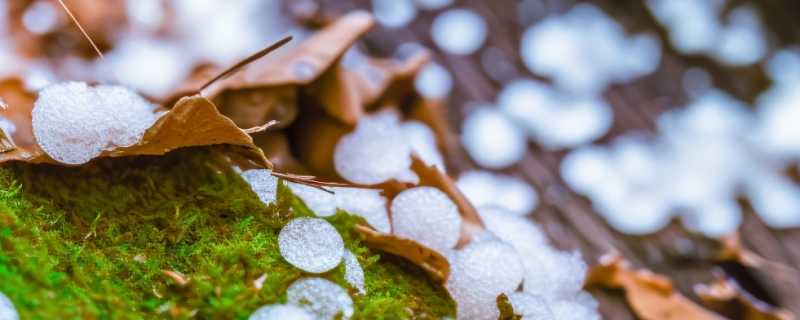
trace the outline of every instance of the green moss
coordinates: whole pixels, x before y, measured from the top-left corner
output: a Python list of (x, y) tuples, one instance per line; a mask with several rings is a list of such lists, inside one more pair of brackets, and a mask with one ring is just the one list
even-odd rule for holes
[[(279, 254), (276, 238), (281, 227), (293, 217), (313, 214), (285, 188), (281, 186), (277, 205), (264, 206), (241, 179), (215, 153), (202, 149), (188, 149), (161, 157), (141, 157), (133, 159), (107, 159), (79, 168), (17, 164), (0, 168), (0, 288), (15, 304), (23, 319), (111, 319), (184, 318), (217, 319), (244, 318), (261, 305), (285, 301), (285, 289), (296, 279), (306, 275), (286, 263)], [(329, 219), (343, 235), (347, 247), (357, 255), (365, 271), (368, 294), (364, 296), (353, 295), (356, 308), (355, 319), (440, 317), (454, 313), (454, 306), (441, 287), (429, 280), (421, 270), (401, 259), (373, 251), (361, 244), (352, 227), (358, 218), (340, 212)], [(343, 280), (344, 270), (342, 266), (322, 276), (348, 287)], [(180, 286), (163, 271), (176, 271), (190, 279), (188, 285)], [(261, 290), (254, 288), (254, 281), (266, 274)]]

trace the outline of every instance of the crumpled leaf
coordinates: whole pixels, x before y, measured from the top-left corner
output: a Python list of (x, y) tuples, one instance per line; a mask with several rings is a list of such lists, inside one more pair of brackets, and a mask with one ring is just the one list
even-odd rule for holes
[[(179, 148), (198, 146), (226, 145), (244, 156), (259, 167), (273, 167), (258, 147), (254, 145), (250, 136), (217, 110), (216, 106), (207, 99), (199, 96), (182, 98), (173, 108), (158, 119), (143, 135), (139, 142), (131, 146), (118, 148), (102, 152), (98, 157), (119, 157), (143, 155), (161, 155)], [(0, 84), (0, 93), (9, 103), (9, 108), (0, 112), (0, 114), (13, 123), (17, 129), (12, 136), (17, 145), (16, 149), (0, 154), (0, 163), (11, 161), (22, 161), (32, 163), (45, 163), (65, 165), (48, 157), (35, 141), (31, 126), (31, 112), (35, 98), (30, 94), (25, 92), (19, 82), (10, 81)]]
[(721, 247), (716, 259), (723, 261), (729, 261), (736, 262), (744, 266), (756, 269), (760, 269), (772, 273), (791, 273), (794, 278), (800, 276), (800, 271), (789, 266), (769, 260), (748, 249), (742, 243), (738, 232), (730, 235), (726, 236), (721, 239)]
[(796, 319), (795, 315), (790, 311), (774, 307), (758, 299), (743, 289), (732, 279), (727, 278), (721, 274), (717, 274), (716, 279), (709, 284), (699, 284), (694, 287), (695, 293), (708, 305), (717, 310), (722, 310), (734, 312), (737, 319), (750, 320), (791, 320)]
[(402, 61), (392, 59), (368, 58), (365, 65), (355, 70), (349, 71), (357, 74), (356, 78), (359, 94), (364, 105), (378, 105), (395, 104), (399, 103), (413, 95), (413, 82), (416, 75), (431, 59), (431, 53), (425, 50), (421, 50)]
[[(297, 46), (279, 54), (269, 56), (254, 62), (236, 74), (216, 82), (203, 91), (204, 96), (214, 99), (223, 92), (258, 88), (266, 94), (273, 94), (276, 87), (291, 87), (306, 86), (321, 78), (342, 79), (335, 66), (346, 50), (352, 46), (354, 42), (368, 31), (376, 22), (368, 13), (356, 12), (341, 17)], [(326, 103), (321, 106), (333, 116), (345, 123), (354, 124), (360, 114), (351, 109), (343, 109), (337, 104)], [(178, 97), (193, 93), (209, 79), (196, 74), (178, 88), (167, 101), (174, 100)], [(353, 99), (346, 94), (357, 91), (333, 88), (325, 95), (344, 95), (333, 100)], [(203, 75), (217, 73), (204, 69)], [(343, 85), (349, 85), (350, 81), (345, 81)]]
[(444, 256), (434, 250), (427, 247), (415, 241), (390, 234), (382, 233), (375, 230), (370, 227), (362, 225), (356, 225), (355, 230), (362, 236), (362, 242), (370, 248), (380, 250), (407, 259), (423, 269), (435, 280), (444, 283), (449, 276), (450, 272), (450, 264)]
[(667, 278), (647, 270), (634, 270), (627, 261), (617, 254), (607, 254), (600, 259), (600, 265), (593, 267), (587, 278), (586, 286), (597, 286), (615, 289), (624, 289), (626, 299), (633, 310), (640, 318), (647, 320), (720, 320), (724, 318), (699, 306), (682, 295), (673, 287), (671, 281)]

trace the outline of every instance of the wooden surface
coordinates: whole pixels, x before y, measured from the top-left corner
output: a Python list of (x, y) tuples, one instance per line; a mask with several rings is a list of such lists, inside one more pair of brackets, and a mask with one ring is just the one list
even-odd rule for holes
[[(542, 226), (556, 246), (562, 249), (580, 249), (591, 264), (602, 254), (615, 249), (635, 265), (668, 276), (685, 295), (697, 301), (692, 289), (695, 284), (711, 282), (713, 270), (724, 271), (752, 294), (766, 302), (786, 308), (800, 315), (800, 275), (791, 271), (770, 268), (752, 269), (733, 263), (718, 263), (714, 258), (720, 247), (718, 242), (688, 233), (676, 222), (660, 232), (650, 236), (626, 236), (612, 230), (599, 215), (594, 213), (588, 200), (570, 191), (558, 175), (559, 164), (565, 152), (546, 152), (531, 142), (530, 151), (520, 163), (504, 171), (523, 178), (535, 186), (540, 195), (540, 205), (531, 217)], [(680, 82), (684, 71), (691, 67), (701, 67), (709, 71), (716, 86), (747, 102), (751, 102), (770, 83), (760, 67), (727, 68), (703, 56), (681, 56), (668, 46), (665, 30), (658, 25), (640, 0), (611, 1), (592, 1), (624, 26), (628, 32), (652, 32), (660, 36), (664, 50), (660, 68), (653, 74), (626, 84), (612, 86), (603, 94), (614, 110), (614, 126), (599, 143), (607, 142), (622, 133), (635, 130), (647, 133), (653, 132), (657, 115), (675, 106), (682, 106), (687, 100)], [(518, 56), (518, 41), (526, 26), (552, 13), (565, 12), (572, 6), (573, 1), (553, 0), (527, 1), (536, 7), (519, 22), (516, 1), (507, 0), (489, 1), (457, 1), (457, 5), (473, 9), (485, 18), (490, 28), (490, 34), (484, 48), (474, 55), (465, 57), (437, 54), (436, 60), (449, 68), (455, 78), (455, 88), (448, 105), (450, 121), (457, 130), (460, 122), (471, 109), (469, 102), (491, 102), (503, 81), (522, 76), (531, 77)], [(800, 265), (800, 231), (777, 231), (768, 229), (753, 213), (746, 202), (742, 201), (746, 214), (741, 230), (741, 236), (746, 247), (772, 261), (797, 269)], [(771, 32), (770, 39), (772, 49), (800, 41), (800, 2), (792, 0), (751, 2), (757, 5)], [(390, 55), (401, 43), (416, 42), (435, 48), (429, 36), (430, 24), (437, 11), (421, 13), (408, 28), (389, 30), (379, 28), (366, 37), (365, 45), (376, 54)], [(619, 291), (593, 289), (592, 293), (600, 302), (601, 312), (606, 319), (636, 319)], [(339, 1), (327, 0), (318, 2), (321, 16), (333, 17), (355, 9), (370, 9), (368, 0)], [(452, 150), (448, 155), (448, 167), (451, 175), (477, 167), (462, 150)], [(499, 71), (491, 75), (483, 69), (483, 63), (491, 64)], [(735, 319), (743, 315), (733, 310), (723, 310), (726, 316)], [(289, 7), (309, 1), (294, 1)]]

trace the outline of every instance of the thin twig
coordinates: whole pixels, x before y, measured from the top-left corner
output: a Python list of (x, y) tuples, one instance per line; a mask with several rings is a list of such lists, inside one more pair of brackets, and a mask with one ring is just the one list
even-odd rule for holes
[(249, 134), (256, 133), (264, 131), (273, 126), (277, 124), (279, 122), (276, 120), (272, 120), (262, 125), (249, 128), (245, 129), (243, 129), (244, 132)]
[(89, 42), (101, 59), (104, 59), (104, 56), (98, 47), (76, 18), (71, 11), (63, 1), (64, 0), (58, 0), (59, 3), (69, 16), (72, 20), (77, 26), (84, 36)]
[(289, 42), (292, 38), (292, 36), (288, 36), (271, 45), (248, 57), (230, 67), (219, 74), (207, 82), (199, 88), (198, 93), (201, 92), (215, 82), (227, 77), (241, 69), (243, 67), (259, 59)]

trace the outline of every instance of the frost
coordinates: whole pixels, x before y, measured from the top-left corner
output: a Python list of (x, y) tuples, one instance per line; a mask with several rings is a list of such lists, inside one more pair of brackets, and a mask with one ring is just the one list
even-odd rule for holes
[(508, 167), (521, 160), (527, 150), (527, 142), (524, 132), (515, 125), (506, 115), (491, 107), (482, 106), (471, 112), (463, 122), (461, 141), (471, 158), (481, 166), (493, 169), (499, 169)]
[(115, 86), (103, 86), (91, 87), (79, 82), (67, 82), (49, 86), (40, 92), (32, 112), (32, 120), (33, 132), (38, 144), (54, 160), (68, 164), (81, 164), (87, 162), (104, 151), (135, 144), (158, 117), (153, 111), (153, 106), (137, 94), (123, 87)]
[(0, 319), (7, 320), (19, 320), (19, 316), (13, 304), (9, 298), (4, 294), (0, 291)]
[(286, 319), (299, 320), (312, 320), (315, 318), (304, 309), (300, 307), (292, 305), (266, 305), (256, 310), (248, 319), (251, 320), (282, 320)]
[(515, 313), (522, 315), (522, 320), (556, 320), (545, 299), (537, 296), (522, 292), (515, 292), (508, 295), (509, 302), (512, 306)]
[(321, 273), (329, 271), (341, 263), (344, 252), (344, 246), (342, 238), (335, 228), (325, 220), (317, 218), (296, 218), (283, 227), (278, 236), (279, 251), (287, 262), (304, 271), (312, 273)]
[(455, 246), (459, 238), (462, 220), (456, 205), (444, 192), (432, 187), (416, 187), (402, 192), (393, 199), (391, 205), (391, 216), (394, 234), (414, 240), (440, 252), (445, 252)]
[(512, 213), (520, 215), (525, 215), (531, 213), (536, 207), (538, 203), (538, 196), (536, 190), (530, 185), (518, 178), (511, 176), (496, 174), (486, 171), (469, 171), (460, 175), (456, 183), (459, 189), (475, 207), (496, 206), (505, 209)]
[(332, 282), (328, 280), (320, 278), (304, 278), (296, 281), (287, 289), (287, 299), (288, 303), (300, 306), (315, 315), (315, 319), (325, 320), (332, 319), (341, 314), (342, 319), (348, 319), (354, 314), (353, 304), (352, 300), (344, 289)]
[(467, 55), (471, 54), (480, 48), (485, 41), (488, 33), (488, 28), (483, 18), (479, 15), (470, 10), (462, 9), (451, 9), (437, 16), (434, 20), (431, 27), (431, 37), (434, 43), (441, 49), (449, 54), (462, 55)]
[(489, 240), (470, 244), (455, 254), (450, 276), (445, 286), (457, 304), (457, 313), (458, 319), (498, 319), (499, 313), (495, 302), (497, 296), (502, 293), (509, 293), (516, 290), (523, 278), (524, 270), (518, 254), (513, 247), (501, 241)]
[(278, 178), (271, 175), (272, 171), (267, 169), (250, 169), (252, 170), (247, 170), (241, 173), (242, 178), (249, 184), (252, 189), (263, 203), (268, 204), (275, 202), (277, 198), (277, 194)]
[(361, 295), (366, 294), (365, 283), (365, 278), (363, 269), (356, 256), (350, 251), (346, 250), (344, 254), (345, 270), (345, 280), (352, 286), (358, 290)]
[(446, 68), (437, 63), (428, 63), (416, 76), (414, 82), (414, 87), (419, 94), (429, 99), (442, 99), (447, 97), (452, 89), (453, 85), (453, 81), (452, 76)]

